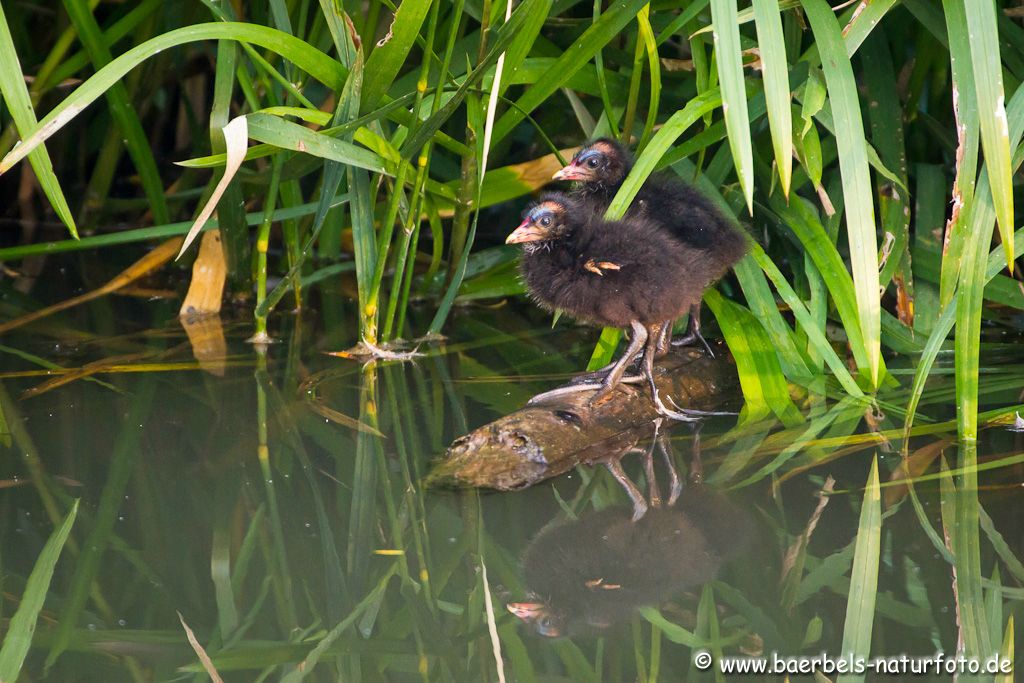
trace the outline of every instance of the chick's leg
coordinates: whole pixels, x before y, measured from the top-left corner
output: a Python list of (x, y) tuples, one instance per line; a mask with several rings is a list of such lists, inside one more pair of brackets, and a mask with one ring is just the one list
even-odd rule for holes
[(661, 334), (659, 336), (657, 346), (657, 357), (660, 358), (664, 356), (670, 349), (672, 345), (672, 333), (673, 325), (671, 321), (662, 326)]
[(632, 336), (630, 343), (625, 352), (610, 370), (601, 385), (600, 389), (590, 401), (590, 405), (597, 405), (603, 402), (621, 381), (626, 369), (641, 351), (648, 340), (648, 330), (638, 321), (631, 322)]
[(672, 346), (688, 346), (695, 342), (699, 342), (711, 357), (716, 356), (701, 333), (700, 315), (701, 309), (701, 302), (692, 305), (690, 309), (687, 333), (684, 337), (671, 342)]

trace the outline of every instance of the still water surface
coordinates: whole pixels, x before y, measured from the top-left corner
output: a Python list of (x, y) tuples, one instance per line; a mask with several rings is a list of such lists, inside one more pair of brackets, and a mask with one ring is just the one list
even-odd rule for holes
[[(650, 506), (637, 523), (629, 494), (605, 464), (579, 467), (566, 475), (514, 493), (426, 489), (421, 482), (452, 439), (510, 412), (585, 365), (596, 334), (561, 322), (556, 327), (527, 305), (467, 308), (454, 314), (447, 343), (423, 344), (416, 360), (366, 365), (324, 354), (352, 346), (352, 313), (340, 294), (327, 291), (315, 311), (273, 320), (278, 342), (261, 353), (245, 342), (250, 326), (231, 320), (186, 332), (176, 318), (176, 302), (113, 299), (64, 314), (2, 340), (3, 408), (12, 436), (0, 459), (0, 558), (3, 619), (12, 615), (42, 545), (76, 498), (81, 509), (52, 583), (26, 668), (29, 680), (108, 681), (205, 679), (178, 615), (191, 627), (225, 680), (499, 680), (489, 622), (493, 622), (506, 681), (712, 680), (692, 665), (693, 654), (838, 654), (842, 648), (864, 489), (875, 455), (883, 484), (912, 471), (919, 507), (904, 486), (883, 486), (872, 655), (952, 653), (959, 635), (951, 566), (937, 544), (956, 535), (980, 557), (979, 593), (960, 592), (963, 610), (975, 610), (996, 648), (1006, 620), (1024, 600), (1023, 533), (1019, 520), (1023, 436), (999, 424), (983, 430), (977, 477), (940, 477), (942, 468), (970, 462), (955, 444), (951, 375), (939, 373), (929, 386), (906, 464), (900, 454), (901, 388), (872, 410), (831, 397), (800, 395), (805, 421), (783, 426), (775, 417), (715, 418), (696, 433), (686, 424), (666, 430), (667, 442), (653, 442), (653, 426), (638, 433), (634, 450), (607, 450)], [(1024, 373), (1012, 344), (988, 345), (982, 409), (1020, 404)], [(912, 359), (894, 358), (889, 365), (904, 384)], [(42, 373), (40, 361), (79, 371)], [(966, 523), (974, 510), (982, 528)]]

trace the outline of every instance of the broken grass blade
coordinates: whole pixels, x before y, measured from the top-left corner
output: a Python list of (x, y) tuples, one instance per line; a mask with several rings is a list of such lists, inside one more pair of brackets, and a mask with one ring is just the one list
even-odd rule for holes
[(175, 259), (179, 259), (194, 240), (211, 216), (221, 197), (227, 189), (244, 159), (248, 141), (248, 125), (246, 116), (240, 116), (232, 120), (223, 128), (224, 142), (227, 158), (224, 172), (210, 198), (189, 230)]
[(188, 640), (200, 661), (204, 669), (214, 683), (223, 683), (223, 681), (213, 664), (209, 656), (196, 637), (193, 631), (185, 621), (180, 611), (177, 612), (181, 624), (186, 634)]

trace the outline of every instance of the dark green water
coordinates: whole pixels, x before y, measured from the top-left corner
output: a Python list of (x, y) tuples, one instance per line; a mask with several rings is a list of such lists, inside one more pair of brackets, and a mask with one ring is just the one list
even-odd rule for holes
[[(671, 460), (685, 483), (681, 495), (633, 525), (628, 495), (603, 466), (582, 466), (564, 476), (515, 493), (427, 490), (419, 483), (451, 440), (514, 409), (584, 366), (597, 333), (560, 322), (556, 328), (526, 304), (459, 309), (450, 323), (447, 343), (422, 345), (424, 356), (409, 362), (368, 365), (325, 355), (355, 342), (351, 307), (337, 291), (315, 297), (316, 310), (271, 321), (279, 342), (262, 354), (245, 342), (251, 328), (224, 315), (224, 352), (214, 343), (201, 363), (176, 317), (177, 302), (111, 297), (2, 338), (3, 408), (13, 436), (0, 457), (0, 559), (4, 629), (46, 539), (76, 498), (82, 509), (53, 578), (23, 680), (95, 681), (194, 679), (198, 664), (179, 621), (180, 612), (227, 681), (295, 679), (297, 665), (329, 631), (330, 642), (306, 680), (497, 680), (484, 583), (485, 572), (507, 681), (699, 680), (691, 659), (698, 648), (729, 654), (838, 654), (841, 648), (863, 490), (875, 454), (883, 484), (901, 467), (900, 439), (873, 435), (863, 407), (824, 397), (802, 398), (806, 422), (785, 426), (774, 419), (715, 418), (701, 430), (703, 486), (691, 485), (693, 433), (685, 424), (670, 430)], [(951, 375), (940, 369), (921, 404), (920, 433), (910, 445), (922, 515), (900, 487), (884, 487), (872, 655), (921, 654), (957, 649), (958, 625), (951, 566), (929, 537), (922, 516), (938, 538), (957, 533), (957, 516), (942, 517), (940, 460), (955, 469), (967, 456), (956, 447)], [(1024, 438), (1002, 426), (991, 426), (977, 447), (978, 485), (945, 492), (947, 505), (982, 510), (992, 527), (959, 529), (979, 546), (983, 602), (970, 603), (997, 634), (1024, 597), (1019, 514)], [(983, 409), (1020, 403), (1024, 374), (1014, 347), (1001, 341), (986, 348)], [(101, 371), (56, 387), (24, 353), (68, 369), (105, 361)], [(902, 389), (890, 389), (875, 421), (880, 430), (900, 429)], [(828, 476), (836, 483), (804, 550), (785, 559), (809, 524)], [(649, 485), (641, 452), (622, 455), (624, 471), (646, 495)], [(548, 601), (547, 615), (528, 625), (509, 612), (505, 604), (538, 602)], [(670, 497), (670, 472), (657, 452), (653, 461), (662, 499)], [(896, 358), (889, 364), (903, 383), (912, 359)]]

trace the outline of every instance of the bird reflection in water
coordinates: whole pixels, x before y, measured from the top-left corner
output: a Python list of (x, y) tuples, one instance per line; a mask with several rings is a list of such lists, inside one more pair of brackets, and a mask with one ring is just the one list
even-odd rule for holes
[[(524, 582), (529, 592), (527, 601), (508, 603), (506, 608), (545, 637), (601, 632), (627, 619), (640, 607), (657, 605), (715, 577), (723, 563), (740, 555), (749, 543), (751, 520), (725, 497), (702, 483), (699, 431), (695, 429), (688, 483), (685, 487), (673, 463), (670, 440), (658, 420), (649, 446), (641, 450), (648, 489), (646, 498), (625, 473), (620, 460), (635, 451), (639, 436), (595, 461), (605, 465), (631, 498), (634, 507), (616, 506), (546, 527), (529, 543), (522, 561)], [(659, 451), (669, 474), (668, 497), (663, 500), (655, 475), (654, 450)]]

